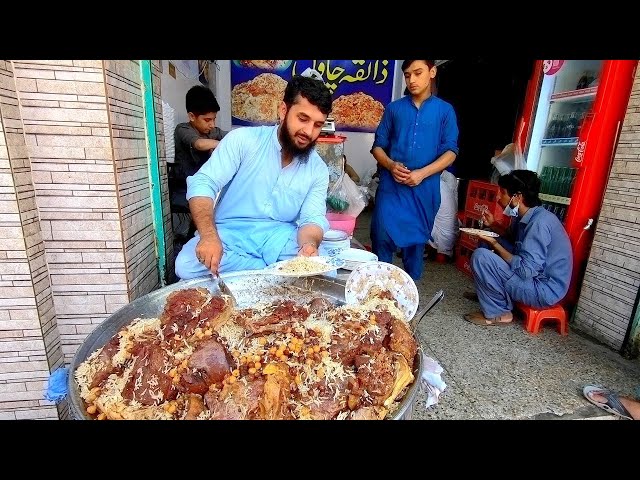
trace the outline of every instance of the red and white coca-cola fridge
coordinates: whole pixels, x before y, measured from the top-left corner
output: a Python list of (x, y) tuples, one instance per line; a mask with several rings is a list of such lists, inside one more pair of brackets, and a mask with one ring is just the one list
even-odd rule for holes
[(538, 173), (542, 182), (541, 197), (544, 207), (556, 214), (564, 224), (572, 243), (574, 263), (573, 276), (569, 292), (564, 302), (567, 307), (573, 307), (577, 301), (597, 222), (627, 106), (638, 60), (540, 60), (535, 62), (532, 76), (528, 84), (521, 117), (517, 125), (514, 139), (523, 152), (529, 169)]

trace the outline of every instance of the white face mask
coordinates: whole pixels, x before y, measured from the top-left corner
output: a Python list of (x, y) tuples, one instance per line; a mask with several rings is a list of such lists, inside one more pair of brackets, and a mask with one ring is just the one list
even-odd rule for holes
[(515, 196), (516, 195), (512, 196), (509, 202), (503, 211), (504, 215), (513, 217), (517, 217), (518, 216), (518, 212), (519, 204), (518, 204), (513, 207), (511, 207), (511, 202)]

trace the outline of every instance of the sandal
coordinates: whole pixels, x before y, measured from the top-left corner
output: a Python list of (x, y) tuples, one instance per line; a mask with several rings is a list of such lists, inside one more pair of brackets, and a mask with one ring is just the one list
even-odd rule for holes
[(509, 320), (505, 321), (502, 316), (491, 318), (486, 318), (482, 312), (475, 312), (473, 313), (469, 313), (464, 315), (464, 319), (476, 325), (485, 326), (508, 325), (512, 323), (513, 317)]
[[(619, 395), (608, 390), (594, 385), (584, 386), (583, 393), (586, 399), (593, 404), (609, 413), (628, 420), (633, 420), (633, 417), (619, 400)], [(606, 398), (606, 403), (601, 403), (594, 400), (590, 395), (596, 393)]]

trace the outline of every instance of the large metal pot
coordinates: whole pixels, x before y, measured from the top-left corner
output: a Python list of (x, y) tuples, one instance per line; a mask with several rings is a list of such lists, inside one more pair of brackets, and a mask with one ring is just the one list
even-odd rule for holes
[[(77, 351), (71, 363), (68, 385), (70, 409), (72, 418), (81, 420), (91, 418), (86, 412), (74, 375), (75, 370), (93, 352), (105, 345), (121, 328), (137, 318), (151, 318), (158, 317), (164, 309), (166, 299), (171, 292), (185, 288), (206, 287), (211, 281), (208, 276), (177, 283), (157, 290), (135, 300), (108, 317), (88, 335)], [(235, 297), (239, 307), (248, 307), (259, 301), (270, 301), (288, 297), (303, 301), (321, 295), (327, 297), (337, 304), (344, 304), (344, 286), (345, 282), (324, 276), (317, 276), (302, 278), (292, 278), (264, 275), (247, 275), (242, 272), (236, 272), (222, 276)], [(415, 381), (409, 388), (399, 407), (390, 418), (395, 419), (411, 419), (416, 398), (420, 388), (420, 380), (423, 368), (421, 351), (419, 349), (414, 364)]]

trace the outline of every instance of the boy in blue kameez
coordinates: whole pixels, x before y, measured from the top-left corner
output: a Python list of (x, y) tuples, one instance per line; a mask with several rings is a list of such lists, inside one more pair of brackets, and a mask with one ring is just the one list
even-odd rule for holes
[(423, 256), (425, 244), (430, 240), (436, 214), (440, 205), (440, 174), (453, 163), (458, 153), (458, 127), (453, 106), (432, 94), (431, 83), (437, 72), (434, 60), (405, 60), (401, 65), (409, 95), (388, 104), (376, 132), (371, 152), (378, 163), (379, 179), (371, 225), (372, 250), (381, 261), (391, 263), (395, 250), (401, 248), (404, 269), (415, 280), (420, 279), (423, 268)]

